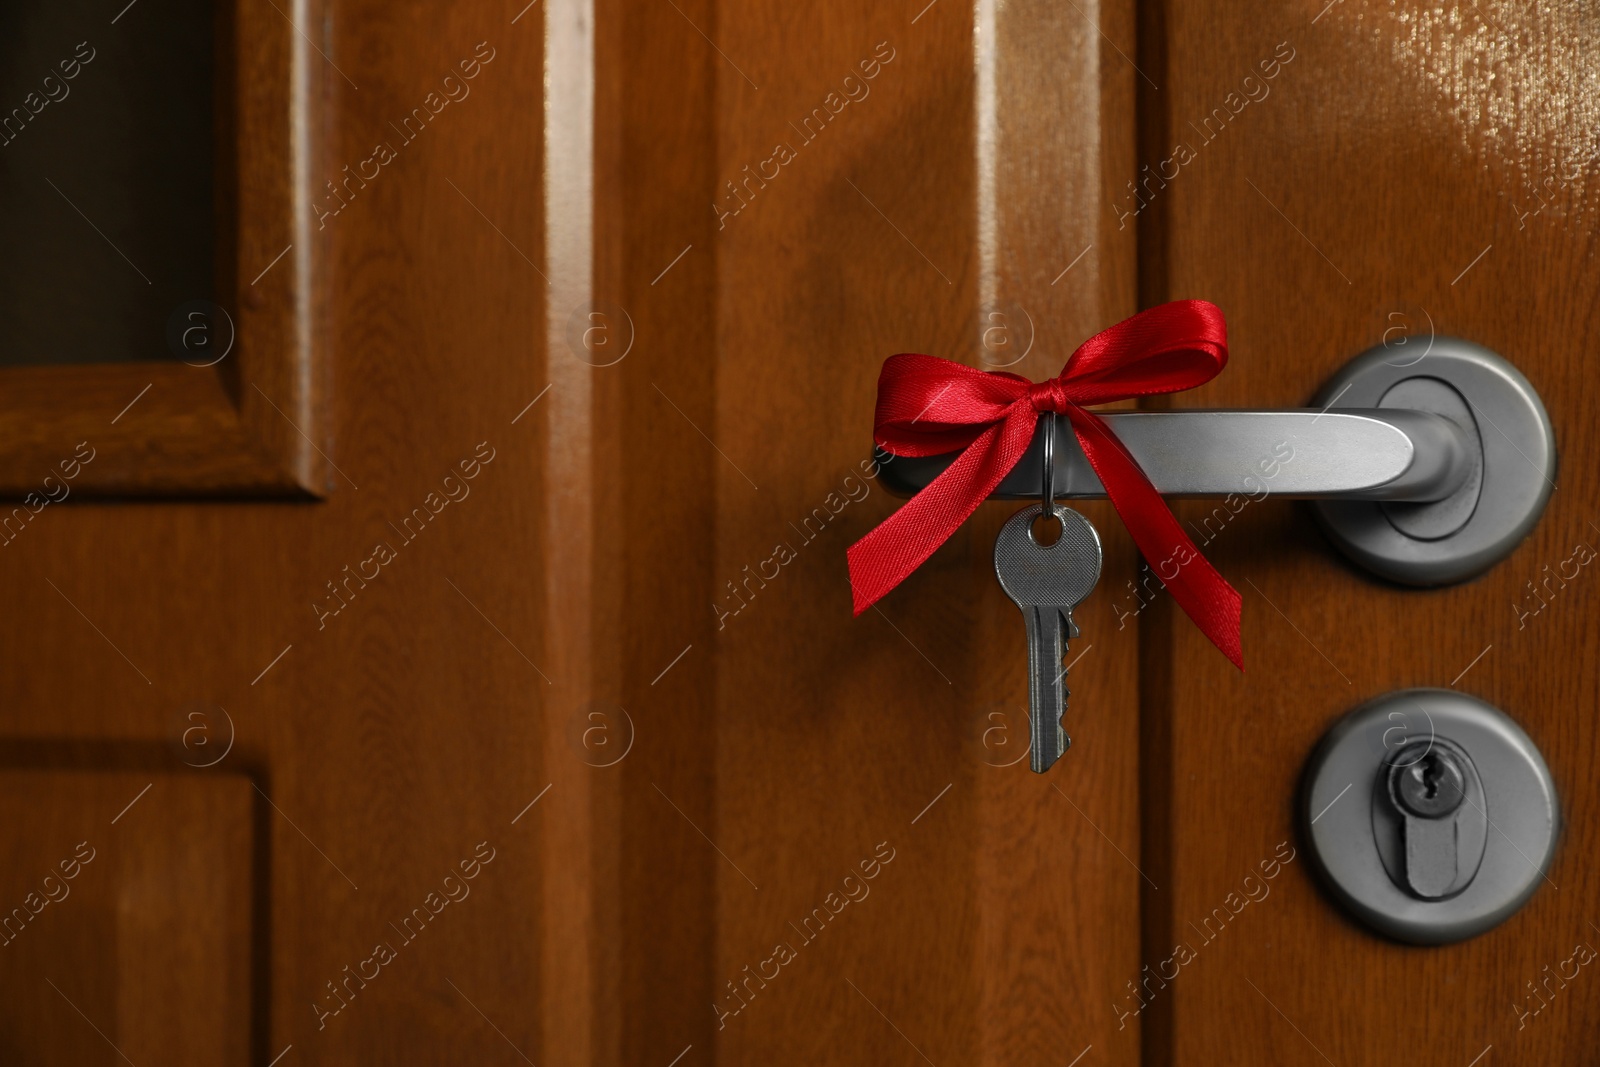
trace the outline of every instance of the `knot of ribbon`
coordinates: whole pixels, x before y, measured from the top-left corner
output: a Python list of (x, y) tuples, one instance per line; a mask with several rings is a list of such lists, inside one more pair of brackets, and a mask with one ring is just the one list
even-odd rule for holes
[(1059, 376), (1041, 383), (1031, 384), (1027, 391), (1027, 398), (1035, 412), (1052, 412), (1060, 414), (1067, 413), (1071, 404), (1066, 384)]
[(1199, 387), (1220, 372), (1227, 362), (1226, 326), (1221, 310), (1206, 301), (1184, 299), (1148, 309), (1088, 339), (1072, 353), (1059, 376), (1037, 384), (1012, 373), (983, 371), (930, 355), (902, 354), (887, 358), (880, 374), (873, 439), (886, 451), (900, 456), (931, 456), (962, 450), (954, 462), (914, 497), (847, 551), (855, 614), (862, 613), (919, 567), (984, 501), (1026, 453), (1043, 411), (1067, 416), (1080, 447), (1142, 554), (1177, 602), (1204, 633), (1242, 671), (1240, 629), (1241, 597), (1200, 554), (1130, 452), (1088, 406)]

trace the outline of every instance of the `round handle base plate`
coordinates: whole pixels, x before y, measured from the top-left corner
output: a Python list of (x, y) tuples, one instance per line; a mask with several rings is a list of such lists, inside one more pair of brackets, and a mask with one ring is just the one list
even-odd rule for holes
[(1511, 553), (1537, 522), (1553, 489), (1556, 458), (1554, 434), (1548, 414), (1529, 381), (1507, 361), (1481, 346), (1457, 338), (1435, 337), (1420, 357), (1398, 348), (1379, 346), (1355, 358), (1330, 380), (1313, 403), (1322, 408), (1423, 408), (1458, 422), (1479, 445), (1478, 465), (1472, 477), (1450, 498), (1429, 504), (1398, 504), (1361, 501), (1321, 501), (1311, 505), (1326, 534), (1352, 561), (1380, 576), (1405, 585), (1432, 586), (1456, 583), (1477, 576)]

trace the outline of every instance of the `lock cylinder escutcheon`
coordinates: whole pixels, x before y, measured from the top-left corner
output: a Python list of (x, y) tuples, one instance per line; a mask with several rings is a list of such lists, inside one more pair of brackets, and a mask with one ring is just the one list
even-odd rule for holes
[(1332, 726), (1307, 763), (1298, 807), (1303, 840), (1331, 896), (1358, 921), (1391, 938), (1417, 944), (1446, 944), (1479, 935), (1508, 918), (1536, 892), (1553, 857), (1559, 820), (1554, 782), (1535, 744), (1515, 722), (1488, 703), (1449, 689), (1411, 689), (1385, 694), (1351, 711)]

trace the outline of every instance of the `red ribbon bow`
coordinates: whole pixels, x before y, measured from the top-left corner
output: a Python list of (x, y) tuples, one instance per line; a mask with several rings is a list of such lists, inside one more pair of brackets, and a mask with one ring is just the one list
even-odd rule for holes
[(1067, 416), (1083, 451), (1141, 552), (1183, 609), (1217, 647), (1242, 671), (1241, 597), (1201, 555), (1130, 453), (1088, 405), (1192, 389), (1215, 377), (1227, 362), (1226, 326), (1220, 308), (1203, 300), (1175, 301), (1144, 311), (1088, 339), (1072, 354), (1059, 376), (1036, 385), (1013, 373), (982, 371), (928, 355), (902, 354), (886, 359), (879, 380), (873, 439), (896, 456), (929, 456), (965, 449), (953, 463), (917, 495), (847, 551), (857, 616), (919, 567), (993, 491), (1024, 455), (1035, 433), (1039, 412), (1055, 412)]

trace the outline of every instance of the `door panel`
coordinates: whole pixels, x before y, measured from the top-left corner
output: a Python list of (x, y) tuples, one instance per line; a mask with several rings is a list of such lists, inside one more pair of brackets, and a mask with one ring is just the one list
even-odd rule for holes
[(6, 828), (0, 947), (6, 953), (4, 1011), (0, 1024), (6, 1063), (116, 1063), (127, 1058), (200, 1063), (244, 1062), (251, 1030), (251, 986), (260, 974), (258, 926), (263, 916), (254, 892), (256, 796), (244, 776), (72, 769), (70, 765), (49, 771), (17, 770), (0, 773), (0, 808)]
[[(539, 1003), (544, 811), (573, 801), (544, 787), (543, 714), (543, 411), (512, 421), (548, 382), (542, 363), (542, 23), (494, 8), (342, 4), (250, 7), (271, 29), (241, 38), (251, 61), (279, 54), (277, 32), (306, 43), (320, 87), (304, 137), (294, 201), (313, 239), (260, 281), (261, 314), (292, 320), (292, 287), (278, 278), (300, 256), (321, 281), (322, 332), (297, 327), (327, 373), (329, 427), (265, 409), (300, 447), (331, 462), (326, 502), (68, 502), (44, 510), (0, 555), (8, 605), (0, 641), (6, 652), (0, 727), (16, 772), (92, 771), (88, 748), (118, 775), (5, 800), (51, 818), (7, 848), (28, 848), (18, 879), (69, 854), (76, 841), (108, 839), (71, 898), (40, 916), (62, 929), (99, 920), (116, 948), (62, 932), (67, 952), (49, 968), (24, 955), (50, 931), (27, 929), (0, 965), (19, 1010), (43, 1004), (36, 1016), (7, 1016), (5, 1039), (36, 1063), (123, 1062), (45, 983), (52, 978), (134, 1062), (221, 1064), (480, 1061), (541, 1047)], [(162, 807), (163, 779), (109, 831), (108, 822), (158, 770), (195, 793), (176, 811)], [(243, 277), (248, 284), (292, 238), (284, 231)], [(203, 707), (212, 747), (200, 752), (188, 714)], [(136, 4), (122, 18), (163, 17), (154, 5)], [(377, 143), (392, 151), (372, 178)], [(154, 1041), (177, 1024), (186, 1040)]]
[[(1145, 800), (1154, 879), (1143, 962), (1178, 976), (1145, 992), (1145, 1029), (1160, 1063), (1276, 1062), (1397, 1063), (1426, 1058), (1465, 1064), (1493, 1045), (1488, 1063), (1589, 1063), (1600, 1000), (1581, 978), (1552, 995), (1532, 988), (1581, 944), (1592, 944), (1594, 747), (1588, 728), (1597, 693), (1590, 659), (1598, 600), (1585, 575), (1552, 585), (1542, 610), (1529, 585), (1595, 538), (1593, 320), (1596, 280), (1586, 158), (1600, 119), (1580, 86), (1593, 18), (1572, 8), (1488, 5), (1447, 15), (1424, 5), (1334, 4), (1274, 4), (1242, 24), (1229, 4), (1165, 4), (1162, 90), (1147, 97), (1162, 126), (1143, 145), (1153, 166), (1186, 142), (1196, 155), (1163, 188), (1154, 184), (1141, 220), (1161, 247), (1150, 299), (1203, 295), (1227, 309), (1233, 356), (1228, 371), (1182, 404), (1263, 407), (1304, 404), (1343, 362), (1370, 345), (1412, 334), (1407, 361), (1422, 354), (1431, 331), (1468, 338), (1504, 355), (1531, 379), (1550, 411), (1561, 455), (1556, 492), (1531, 538), (1480, 580), (1432, 592), (1388, 586), (1343, 562), (1300, 505), (1266, 500), (1235, 515), (1202, 549), (1243, 593), (1247, 674), (1237, 675), (1162, 597), (1148, 610), (1144, 707), (1147, 736), (1171, 738)], [(1323, 731), (1359, 701), (1409, 686), (1451, 686), (1503, 709), (1528, 731), (1551, 764), (1566, 823), (1550, 875), (1526, 907), (1499, 928), (1458, 946), (1422, 949), (1392, 945), (1348, 921), (1317, 889), (1292, 825), (1298, 773)], [(1253, 871), (1259, 900), (1203, 925)], [(1250, 101), (1224, 127), (1195, 127), (1232, 93)], [(1283, 841), (1296, 853), (1272, 882), (1259, 876)], [(1212, 505), (1190, 502), (1177, 512), (1198, 529)], [(1180, 967), (1165, 962), (1183, 945), (1196, 957)], [(1283, 61), (1270, 81), (1257, 65), (1273, 56)]]

